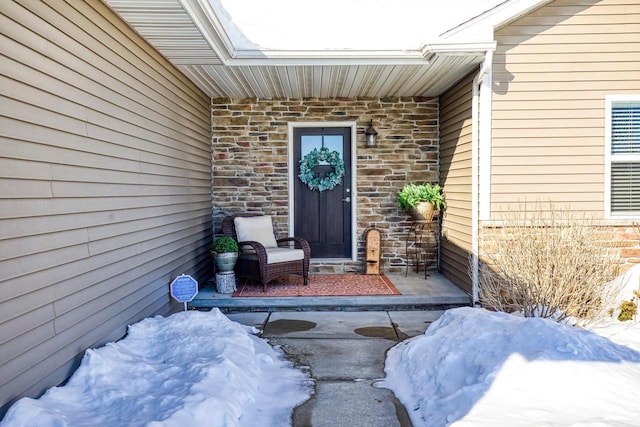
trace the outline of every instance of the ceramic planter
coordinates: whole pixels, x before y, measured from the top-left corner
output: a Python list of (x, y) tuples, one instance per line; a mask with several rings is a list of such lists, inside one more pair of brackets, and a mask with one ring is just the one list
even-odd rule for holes
[(227, 252), (223, 253), (214, 253), (214, 257), (216, 265), (217, 271), (220, 272), (232, 271), (236, 263), (238, 256), (238, 252)]
[(433, 202), (420, 202), (415, 207), (410, 209), (409, 213), (414, 220), (427, 220), (429, 221), (433, 219), (433, 215), (435, 210)]

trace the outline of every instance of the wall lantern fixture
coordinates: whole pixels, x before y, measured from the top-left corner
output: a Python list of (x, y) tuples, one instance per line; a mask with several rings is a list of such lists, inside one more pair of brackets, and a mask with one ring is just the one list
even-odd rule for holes
[(366, 147), (371, 148), (373, 148), (377, 146), (377, 136), (378, 134), (372, 125), (372, 121), (371, 119), (368, 127), (365, 131), (366, 139)]

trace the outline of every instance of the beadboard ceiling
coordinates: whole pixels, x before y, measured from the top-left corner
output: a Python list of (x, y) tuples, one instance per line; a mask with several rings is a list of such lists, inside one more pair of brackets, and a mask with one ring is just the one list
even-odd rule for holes
[(460, 41), (460, 37), (440, 38), (415, 48), (380, 51), (376, 50), (338, 49), (329, 50), (239, 49), (233, 33), (228, 27), (228, 16), (222, 17), (218, 0), (107, 0), (103, 0), (136, 31), (212, 98), (307, 98), (413, 96), (437, 96), (483, 62), (486, 51), (494, 48), (493, 41)]

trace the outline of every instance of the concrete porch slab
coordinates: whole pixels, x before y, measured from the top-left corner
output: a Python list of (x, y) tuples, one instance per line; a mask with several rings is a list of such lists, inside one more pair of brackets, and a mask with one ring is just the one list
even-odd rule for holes
[(444, 310), (434, 310), (432, 311), (391, 311), (388, 313), (397, 330), (398, 334), (403, 334), (409, 337), (425, 334), (424, 333), (429, 325), (436, 320), (443, 314)]
[(388, 274), (387, 276), (401, 293), (401, 295), (378, 296), (346, 296), (324, 297), (291, 297), (285, 298), (271, 297), (259, 298), (245, 297), (235, 298), (228, 294), (218, 294), (213, 283), (203, 286), (194, 300), (189, 303), (189, 307), (197, 309), (207, 309), (216, 307), (225, 312), (254, 311), (287, 311), (326, 310), (359, 311), (366, 310), (373, 311), (396, 310), (439, 310), (470, 305), (471, 301), (468, 295), (439, 273), (433, 271), (427, 279), (421, 274), (410, 271), (406, 277), (402, 274)]
[(269, 313), (267, 312), (239, 312), (235, 313), (228, 313), (224, 314), (231, 320), (243, 325), (255, 327), (261, 331), (263, 330), (267, 320)]

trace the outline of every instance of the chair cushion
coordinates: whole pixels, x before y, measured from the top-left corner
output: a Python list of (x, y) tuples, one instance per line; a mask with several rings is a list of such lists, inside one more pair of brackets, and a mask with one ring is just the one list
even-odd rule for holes
[[(270, 248), (266, 249), (267, 257), (267, 264), (271, 264), (285, 262), (300, 260), (304, 260), (304, 251), (301, 249), (294, 249), (286, 247), (277, 247), (275, 248)], [(241, 255), (247, 259), (256, 260), (258, 259), (257, 255), (255, 253), (251, 254)]]
[(239, 242), (248, 241), (256, 241), (262, 244), (266, 248), (276, 248), (278, 245), (273, 230), (272, 220), (271, 216), (256, 216), (252, 217), (235, 217), (234, 222), (237, 238)]

